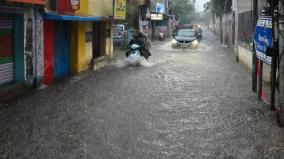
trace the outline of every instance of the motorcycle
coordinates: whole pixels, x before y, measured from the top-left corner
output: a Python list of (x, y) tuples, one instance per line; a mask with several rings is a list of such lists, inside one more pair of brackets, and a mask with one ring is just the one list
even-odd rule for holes
[(126, 53), (126, 56), (131, 65), (135, 65), (135, 66), (140, 64), (141, 57), (145, 57), (143, 58), (148, 59), (150, 55), (151, 56), (150, 52), (146, 50), (142, 50), (143, 48), (143, 47), (137, 44), (132, 44), (131, 43), (130, 48)]
[(130, 48), (129, 51), (126, 52), (126, 56), (129, 62), (129, 64), (134, 65), (135, 65), (135, 66), (140, 64), (141, 53), (140, 48), (141, 48), (140, 45), (136, 44), (132, 44), (131, 46), (130, 44)]

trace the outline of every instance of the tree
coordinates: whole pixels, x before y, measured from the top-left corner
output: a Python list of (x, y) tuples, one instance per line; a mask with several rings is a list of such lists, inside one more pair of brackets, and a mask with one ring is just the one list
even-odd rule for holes
[(232, 0), (210, 0), (209, 2), (204, 5), (205, 10), (209, 11), (210, 10), (212, 14), (213, 18), (213, 23), (215, 23), (215, 16), (219, 18), (220, 26), (220, 41), (222, 44), (223, 40), (223, 31), (222, 27), (223, 19), (223, 15), (231, 12), (232, 8)]
[(193, 14), (195, 10), (195, 6), (194, 5), (195, 1), (189, 0), (174, 0), (173, 3), (173, 12), (176, 16), (177, 20), (181, 22), (182, 23), (188, 23), (192, 21), (193, 20), (191, 15)]
[(204, 11), (205, 13), (209, 13), (210, 11), (211, 15), (213, 24), (213, 28), (215, 34), (216, 33), (215, 26), (216, 23), (215, 18), (215, 13), (213, 8), (212, 10), (213, 6), (213, 2), (211, 1), (209, 1), (205, 3), (204, 6)]

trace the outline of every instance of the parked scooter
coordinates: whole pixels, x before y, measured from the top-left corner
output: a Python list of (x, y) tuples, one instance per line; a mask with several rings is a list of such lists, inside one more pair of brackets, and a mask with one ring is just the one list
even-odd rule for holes
[(162, 41), (166, 38), (165, 37), (164, 31), (160, 30), (159, 36), (159, 40)]

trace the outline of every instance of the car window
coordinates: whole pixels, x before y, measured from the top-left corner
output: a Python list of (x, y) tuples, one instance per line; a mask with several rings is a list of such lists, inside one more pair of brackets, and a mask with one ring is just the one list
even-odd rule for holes
[(178, 31), (178, 36), (192, 37), (196, 36), (195, 35), (195, 31), (185, 30), (182, 30)]
[(114, 26), (114, 32), (118, 32), (123, 31), (123, 27), (121, 26)]

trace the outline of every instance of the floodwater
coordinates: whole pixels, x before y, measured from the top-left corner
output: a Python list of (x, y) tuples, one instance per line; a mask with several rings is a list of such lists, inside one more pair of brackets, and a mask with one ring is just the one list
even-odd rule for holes
[(211, 33), (205, 30), (204, 39), (197, 50), (187, 50), (171, 49), (169, 41), (161, 42), (154, 42), (151, 50), (152, 56), (149, 61), (142, 61), (141, 67), (128, 67), (122, 52), (117, 52), (116, 58), (106, 67), (98, 71), (85, 73), (78, 76), (64, 79), (51, 86), (31, 92), (11, 103), (1, 104), (0, 113), (0, 158), (19, 158), (36, 159), (41, 158), (64, 159), (141, 159), (235, 159), (279, 159), (284, 158), (284, 131), (276, 125), (275, 116), (267, 106), (257, 100), (256, 95), (251, 92), (251, 80), (250, 73), (241, 65), (236, 63), (233, 53), (227, 48), (219, 44)]

